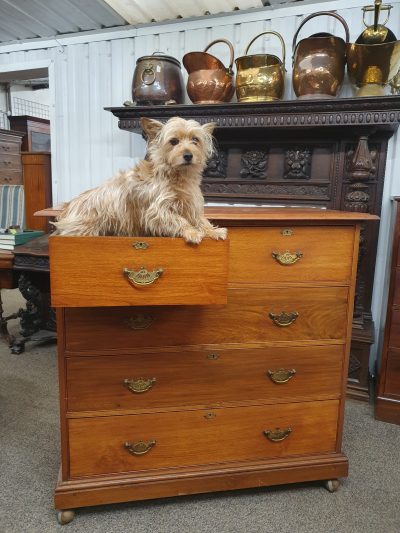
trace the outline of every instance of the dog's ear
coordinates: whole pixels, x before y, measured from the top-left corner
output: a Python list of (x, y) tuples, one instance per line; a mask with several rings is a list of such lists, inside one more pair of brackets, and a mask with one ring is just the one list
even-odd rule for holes
[(212, 135), (213, 132), (216, 126), (217, 125), (213, 122), (209, 122), (211, 123), (207, 123), (203, 125), (202, 124), (202, 129), (207, 133), (211, 135)]
[(157, 134), (161, 129), (163, 127), (163, 123), (159, 121), (152, 119), (147, 118), (143, 116), (140, 120), (140, 122), (141, 126), (148, 140), (151, 141)]

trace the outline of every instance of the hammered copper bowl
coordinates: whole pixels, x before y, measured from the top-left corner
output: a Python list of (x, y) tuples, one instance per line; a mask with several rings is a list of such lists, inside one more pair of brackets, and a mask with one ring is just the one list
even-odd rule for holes
[(198, 70), (190, 74), (187, 83), (187, 92), (192, 102), (196, 104), (209, 104), (222, 103), (230, 101), (234, 93), (234, 75), (219, 68), (218, 70)]
[[(234, 52), (232, 44), (227, 39), (218, 39), (213, 41), (205, 48), (203, 52), (191, 52), (186, 54), (183, 58), (183, 64), (188, 73), (187, 92), (189, 97), (194, 104), (212, 104), (230, 102), (234, 92), (234, 75), (232, 69), (234, 58)], [(209, 48), (218, 43), (224, 43), (229, 47), (230, 53), (230, 63), (227, 68), (218, 58), (206, 52)]]

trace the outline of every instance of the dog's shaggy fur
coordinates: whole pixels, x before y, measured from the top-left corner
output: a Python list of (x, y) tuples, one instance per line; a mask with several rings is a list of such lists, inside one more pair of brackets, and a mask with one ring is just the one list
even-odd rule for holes
[(183, 237), (187, 242), (198, 243), (206, 236), (215, 239), (225, 239), (228, 231), (224, 228), (215, 228), (204, 216), (204, 202), (200, 187), (203, 169), (213, 150), (212, 135), (214, 124), (201, 125), (195, 121), (174, 117), (164, 124), (155, 120), (141, 118), (141, 124), (148, 140), (148, 152), (145, 160), (141, 160), (134, 168), (120, 173), (100, 186), (85, 192), (65, 205), (55, 224), (57, 234), (66, 235), (79, 235), (158, 236)]

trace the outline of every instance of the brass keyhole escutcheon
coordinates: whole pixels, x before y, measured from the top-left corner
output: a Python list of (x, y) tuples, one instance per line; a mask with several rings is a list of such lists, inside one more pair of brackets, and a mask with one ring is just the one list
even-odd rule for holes
[(207, 420), (210, 420), (216, 418), (216, 414), (213, 412), (211, 411), (204, 414), (204, 418)]
[(293, 231), (291, 228), (286, 228), (281, 230), (281, 234), (284, 236), (289, 236), (293, 235), (294, 232)]
[(210, 360), (217, 360), (219, 357), (219, 355), (214, 353), (211, 353), (207, 355), (207, 359)]

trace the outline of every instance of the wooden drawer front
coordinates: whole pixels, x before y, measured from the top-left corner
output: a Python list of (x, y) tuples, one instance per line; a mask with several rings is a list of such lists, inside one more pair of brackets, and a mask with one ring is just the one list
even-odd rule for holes
[(1, 158), (5, 155), (17, 155), (19, 156), (21, 148), (21, 144), (20, 141), (16, 142), (12, 142), (5, 140), (4, 141), (0, 135), (0, 158)]
[(5, 170), (21, 170), (22, 166), (21, 158), (20, 154), (16, 154), (2, 153), (0, 151), (0, 171)]
[(22, 170), (6, 170), (0, 169), (0, 184), (10, 185), (14, 185), (21, 184), (22, 182)]
[[(350, 282), (351, 270), (354, 241), (354, 227), (283, 227), (255, 228), (229, 228), (230, 249), (229, 282), (257, 283), (306, 281)], [(286, 251), (290, 252), (289, 261), (296, 261), (291, 264), (282, 264), (289, 256), (281, 256)], [(282, 235), (286, 231), (292, 231), (292, 235)], [(281, 254), (276, 259), (272, 256), (276, 253)], [(299, 251), (300, 257), (295, 257)]]
[[(228, 241), (223, 242), (206, 239), (198, 246), (191, 246), (179, 238), (80, 237), (53, 236), (49, 240), (51, 275), (51, 285), (52, 305), (56, 307), (110, 306), (139, 305), (167, 305), (222, 304), (226, 302), (228, 255)], [(125, 268), (137, 275), (124, 273)], [(129, 276), (137, 281), (129, 282)], [(160, 272), (163, 271), (158, 278), (156, 272)]]
[[(109, 351), (131, 353), (133, 349), (148, 347), (207, 344), (317, 340), (335, 339), (343, 343), (346, 333), (346, 323), (348, 290), (344, 287), (320, 287), (314, 288), (262, 289), (232, 289), (228, 291), (228, 302), (227, 306), (193, 307), (181, 307), (123, 308), (111, 309), (105, 308), (65, 309), (66, 329), (66, 349), (70, 351), (89, 350), (105, 353)], [(291, 325), (284, 327), (277, 326), (270, 317), (270, 313), (278, 315), (284, 312), (298, 313), (298, 317)], [(133, 329), (142, 327), (146, 329)]]
[(400, 348), (400, 309), (393, 309), (392, 311), (390, 327), (389, 347)]
[[(143, 471), (156, 468), (177, 467), (225, 462), (333, 452), (335, 448), (339, 401), (311, 402), (265, 406), (231, 408), (93, 418), (69, 419), (70, 477), (76, 477), (113, 472)], [(157, 441), (146, 454), (133, 456), (125, 447), (125, 443), (135, 444), (139, 441), (148, 442)], [(282, 430), (292, 429), (281, 442), (271, 442), (264, 434), (265, 430), (275, 431), (276, 427)]]
[(394, 290), (393, 301), (393, 305), (400, 306), (400, 268), (396, 268), (395, 271)]
[(384, 390), (385, 390), (385, 394), (390, 395), (400, 400), (400, 351), (389, 351), (387, 357), (386, 380)]
[(341, 372), (343, 360), (343, 346), (324, 346), (269, 348), (238, 350), (198, 351), (187, 351), (171, 353), (153, 353), (130, 356), (75, 357), (67, 359), (68, 411), (132, 410), (187, 405), (207, 406), (230, 402), (261, 399), (271, 402), (283, 402), (295, 400), (339, 398), (341, 388)]

